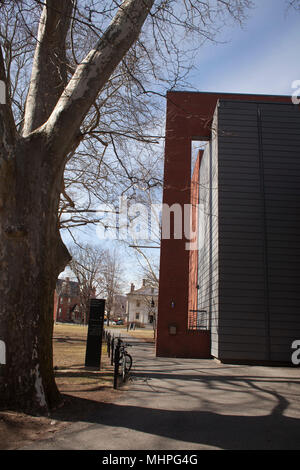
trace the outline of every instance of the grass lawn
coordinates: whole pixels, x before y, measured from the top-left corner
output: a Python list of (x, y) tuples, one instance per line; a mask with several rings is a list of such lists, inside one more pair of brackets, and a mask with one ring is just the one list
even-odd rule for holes
[(106, 387), (112, 387), (113, 379), (113, 370), (110, 364), (110, 360), (107, 355), (107, 348), (104, 342), (102, 346), (101, 359), (101, 365), (100, 370), (94, 370), (85, 367), (85, 359), (87, 332), (87, 326), (63, 324), (55, 324), (53, 336), (53, 363), (55, 371), (56, 382), (61, 393), (89, 390), (95, 390)]
[(147, 342), (154, 342), (154, 331), (150, 329), (146, 329), (140, 328), (142, 329), (128, 330), (128, 336), (130, 336), (143, 340)]
[(128, 332), (126, 326), (110, 325), (108, 327), (104, 327), (112, 331), (112, 333), (116, 330), (122, 330), (122, 336), (129, 336), (140, 339), (147, 342), (155, 342), (153, 329), (143, 328), (137, 328), (133, 330), (128, 329)]

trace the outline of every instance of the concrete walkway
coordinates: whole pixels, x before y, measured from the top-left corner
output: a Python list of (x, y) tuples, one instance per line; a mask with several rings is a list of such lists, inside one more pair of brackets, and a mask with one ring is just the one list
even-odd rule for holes
[(155, 358), (153, 345), (129, 338), (128, 342), (133, 343), (130, 352), (134, 358), (133, 375), (125, 391), (113, 403), (103, 404), (94, 403), (89, 412), (76, 417), (67, 429), (54, 435), (52, 439), (35, 443), (25, 449), (132, 450), (191, 450), (214, 449), (300, 449), (300, 368), (294, 368), (223, 365), (213, 360)]

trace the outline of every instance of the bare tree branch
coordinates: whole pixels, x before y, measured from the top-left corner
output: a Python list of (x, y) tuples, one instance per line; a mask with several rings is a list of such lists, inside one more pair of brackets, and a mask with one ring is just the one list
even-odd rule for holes
[(43, 130), (48, 136), (53, 146), (59, 153), (64, 155), (68, 150), (85, 116), (117, 65), (139, 35), (141, 28), (155, 0), (125, 0), (105, 33), (96, 46), (78, 67), (46, 123)]
[(65, 45), (66, 39), (70, 24), (70, 17), (72, 13), (73, 5), (72, 0), (47, 0), (42, 13), (38, 33), (37, 44), (35, 52), (29, 89), (26, 103), (23, 130), (25, 136), (47, 121), (67, 83), (66, 49)]

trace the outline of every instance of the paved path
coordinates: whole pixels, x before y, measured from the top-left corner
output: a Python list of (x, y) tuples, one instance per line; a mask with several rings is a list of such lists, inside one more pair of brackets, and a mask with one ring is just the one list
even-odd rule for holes
[(52, 439), (33, 444), (25, 449), (140, 450), (260, 449), (300, 449), (300, 368), (287, 368), (229, 365), (223, 365), (213, 360), (155, 358), (153, 345), (129, 338), (133, 346), (130, 351), (134, 358), (134, 373), (126, 391), (112, 403), (104, 404), (95, 404), (88, 415), (84, 414), (84, 420), (79, 419), (62, 432), (56, 433)]

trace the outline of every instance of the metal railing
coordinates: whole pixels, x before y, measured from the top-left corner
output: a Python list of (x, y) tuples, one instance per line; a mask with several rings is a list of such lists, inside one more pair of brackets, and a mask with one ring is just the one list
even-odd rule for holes
[(188, 321), (188, 330), (208, 330), (210, 329), (209, 324), (209, 318), (208, 311), (206, 310), (189, 310)]

